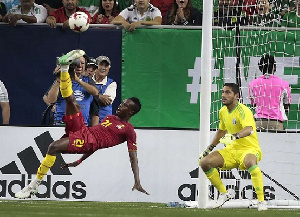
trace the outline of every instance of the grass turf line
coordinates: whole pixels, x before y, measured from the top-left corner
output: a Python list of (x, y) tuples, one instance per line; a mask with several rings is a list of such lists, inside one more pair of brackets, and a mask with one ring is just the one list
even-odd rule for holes
[(300, 209), (270, 209), (266, 211), (258, 212), (257, 209), (207, 209), (207, 210), (191, 208), (174, 208), (166, 207), (165, 204), (157, 203), (117, 202), (102, 202), (70, 201), (53, 201), (31, 200), (0, 200), (0, 217), (30, 217), (35, 216), (52, 217), (56, 216), (63, 217), (79, 216), (94, 217), (98, 216), (105, 217), (197, 217), (201, 216), (210, 217), (225, 217), (229, 216), (256, 217), (293, 217), (300, 216)]

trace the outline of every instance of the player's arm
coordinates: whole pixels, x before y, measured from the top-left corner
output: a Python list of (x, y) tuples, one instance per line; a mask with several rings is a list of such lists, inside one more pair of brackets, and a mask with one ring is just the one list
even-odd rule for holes
[(247, 126), (245, 127), (240, 131), (232, 135), (236, 138), (234, 139), (237, 139), (249, 136), (250, 135), (253, 133), (253, 127), (251, 126)]
[(213, 139), (211, 144), (207, 147), (205, 151), (202, 152), (200, 156), (198, 162), (200, 166), (200, 160), (206, 156), (219, 144), (220, 140), (226, 133), (227, 132), (220, 129), (219, 128), (215, 135)]
[(136, 151), (129, 151), (129, 155), (131, 166), (133, 173), (135, 182), (133, 187), (132, 190), (132, 191), (136, 189), (137, 190), (148, 195), (150, 194), (144, 190), (140, 183), (139, 172), (138, 162), (137, 153)]
[(75, 167), (82, 163), (82, 161), (83, 161), (92, 155), (94, 153), (87, 153), (83, 154), (81, 158), (78, 160), (71, 163), (66, 163), (62, 164), (61, 169), (63, 169), (69, 167)]
[(240, 131), (236, 133), (232, 134), (228, 133), (224, 135), (225, 136), (220, 139), (220, 143), (223, 143), (225, 146), (230, 145), (232, 144), (234, 140), (246, 137), (252, 134), (253, 132), (253, 127), (251, 126), (247, 126), (245, 127)]
[(3, 124), (9, 124), (10, 116), (10, 106), (9, 102), (2, 102), (0, 103), (2, 110), (2, 116)]

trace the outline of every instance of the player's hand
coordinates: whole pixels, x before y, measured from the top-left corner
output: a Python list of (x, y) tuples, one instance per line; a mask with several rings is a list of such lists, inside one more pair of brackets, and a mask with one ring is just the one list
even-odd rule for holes
[(202, 159), (210, 153), (210, 152), (216, 147), (212, 144), (208, 146), (206, 150), (202, 152), (199, 158), (198, 162), (199, 166), (200, 164), (201, 159)]
[(224, 144), (225, 146), (230, 145), (232, 144), (235, 139), (236, 141), (236, 137), (234, 135), (227, 133), (228, 134), (224, 134), (226, 135), (224, 136), (220, 139), (220, 143)]
[(148, 195), (149, 195), (149, 193), (143, 189), (143, 188), (139, 183), (135, 183), (132, 189), (132, 191), (137, 190)]
[(61, 165), (61, 169), (64, 169), (70, 167), (75, 167), (79, 165), (81, 163), (78, 161), (74, 161), (76, 162), (69, 163), (65, 163)]

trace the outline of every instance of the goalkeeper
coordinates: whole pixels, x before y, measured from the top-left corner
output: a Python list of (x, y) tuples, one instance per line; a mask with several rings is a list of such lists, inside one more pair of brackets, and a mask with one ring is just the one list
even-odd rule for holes
[[(248, 170), (251, 176), (251, 179), (258, 198), (258, 209), (259, 211), (268, 209), (267, 208), (264, 201), (264, 194), (262, 173), (257, 163), (261, 160), (262, 154), (259, 144), (253, 115), (250, 109), (244, 105), (238, 102), (239, 94), (239, 86), (233, 83), (225, 83), (222, 90), (222, 102), (224, 106), (220, 109), (219, 114), (220, 121), (219, 128), (214, 137), (212, 142), (202, 154), (199, 159), (199, 164), (209, 180), (220, 193), (219, 197), (217, 201), (216, 208), (220, 207), (231, 198), (220, 178), (218, 168), (222, 170), (230, 170), (234, 168), (238, 168), (242, 170)], [(218, 143), (223, 143), (226, 147), (221, 150), (218, 150), (210, 153)]]

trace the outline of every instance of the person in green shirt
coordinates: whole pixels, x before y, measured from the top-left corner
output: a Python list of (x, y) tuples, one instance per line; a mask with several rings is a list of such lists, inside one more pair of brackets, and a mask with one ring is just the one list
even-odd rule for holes
[(282, 21), (282, 26), (289, 27), (295, 27), (300, 28), (300, 0), (295, 0), (295, 9), (294, 11), (290, 11), (284, 14)]

